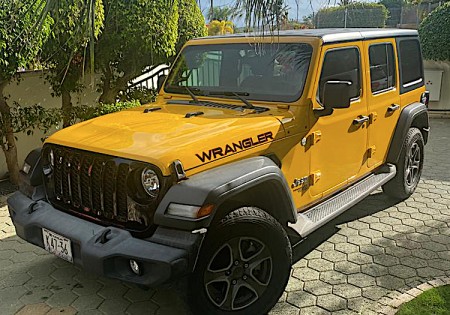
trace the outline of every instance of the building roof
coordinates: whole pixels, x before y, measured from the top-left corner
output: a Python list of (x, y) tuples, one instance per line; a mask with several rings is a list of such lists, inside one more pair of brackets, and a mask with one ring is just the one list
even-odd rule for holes
[[(290, 36), (313, 37), (321, 38), (324, 43), (329, 43), (350, 41), (380, 38), (410, 36), (417, 36), (418, 34), (417, 30), (403, 29), (371, 28), (335, 28), (333, 29), (309, 29), (299, 30), (277, 31), (271, 33), (267, 32), (264, 33), (265, 36)], [(207, 38), (237, 38), (261, 36), (261, 33), (241, 33), (239, 34), (225, 35), (213, 36)]]

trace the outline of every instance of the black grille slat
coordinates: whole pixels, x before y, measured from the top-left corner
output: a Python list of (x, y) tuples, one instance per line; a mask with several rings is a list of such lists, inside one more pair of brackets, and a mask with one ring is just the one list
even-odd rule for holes
[(117, 191), (116, 195), (117, 203), (117, 219), (122, 222), (126, 222), (128, 217), (127, 212), (128, 214), (127, 203), (127, 179), (129, 172), (129, 166), (126, 164), (120, 164), (118, 169), (117, 182)]
[(102, 171), (103, 165), (101, 159), (95, 159), (92, 165), (91, 178), (91, 183), (92, 203), (93, 209), (95, 214), (99, 216), (103, 216), (102, 203)]
[(106, 163), (103, 174), (103, 188), (104, 210), (104, 214), (106, 218), (110, 219), (114, 218), (115, 208), (115, 201), (116, 179), (116, 166), (114, 162), (111, 161)]
[(90, 189), (90, 178), (92, 161), (93, 160), (88, 157), (84, 157), (81, 164), (80, 177), (81, 195), (82, 199), (82, 203), (81, 203), (84, 211), (89, 213), (92, 209)]
[(78, 208), (81, 206), (80, 185), (80, 178), (81, 162), (81, 158), (79, 154), (74, 154), (73, 159), (72, 157), (71, 173), (70, 171), (71, 177), (71, 187), (72, 199), (72, 203), (74, 207)]
[(71, 203), (71, 177), (70, 173), (71, 163), (71, 158), (70, 153), (69, 155), (67, 151), (63, 153), (62, 170), (62, 194), (63, 194), (62, 198), (65, 203)]
[(57, 200), (61, 200), (63, 192), (62, 191), (62, 176), (63, 176), (62, 172), (62, 168), (63, 158), (60, 149), (54, 151), (54, 161), (55, 165), (54, 170), (54, 183), (55, 195)]

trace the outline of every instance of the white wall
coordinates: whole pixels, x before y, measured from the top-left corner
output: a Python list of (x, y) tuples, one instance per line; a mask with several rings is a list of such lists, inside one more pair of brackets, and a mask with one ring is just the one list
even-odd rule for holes
[[(14, 100), (23, 107), (37, 104), (47, 108), (55, 108), (61, 106), (61, 97), (51, 97), (52, 90), (50, 85), (45, 82), (45, 73), (42, 71), (30, 71), (21, 74), (21, 79), (17, 82), (12, 82), (6, 87), (5, 94), (8, 98), (8, 104), (12, 107)], [(17, 142), (19, 165), (20, 167), (29, 151), (42, 145), (41, 140), (44, 136), (42, 132), (36, 131), (34, 135), (28, 136), (25, 134), (17, 134), (18, 141)], [(82, 92), (72, 94), (72, 103), (75, 105), (86, 105), (95, 104), (99, 98), (99, 93), (89, 87)], [(3, 152), (0, 149), (0, 179), (6, 175), (7, 169), (6, 163)], [(90, 85), (90, 76), (85, 77), (85, 87)]]
[[(429, 106), (430, 110), (445, 110), (450, 111), (450, 62), (425, 61), (424, 62), (424, 66), (425, 70), (439, 70), (443, 71), (441, 86), (441, 92), (439, 101), (431, 102)], [(427, 78), (424, 79), (427, 80)]]

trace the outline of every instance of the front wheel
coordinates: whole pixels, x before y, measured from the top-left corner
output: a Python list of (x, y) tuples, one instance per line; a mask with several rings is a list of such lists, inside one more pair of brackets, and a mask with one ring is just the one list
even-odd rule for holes
[(190, 280), (189, 300), (194, 314), (222, 315), (227, 314), (233, 315), (266, 314), (276, 303), (283, 292), (289, 278), (291, 268), (292, 254), (290, 243), (285, 231), (279, 223), (271, 216), (260, 209), (247, 207), (236, 210), (227, 215), (221, 222), (210, 230), (202, 247), (194, 273)]
[(419, 129), (415, 128), (410, 128), (404, 141), (397, 166), (397, 173), (394, 178), (383, 186), (383, 191), (388, 195), (397, 199), (403, 200), (411, 196), (417, 187), (422, 173), (424, 157), (424, 142), (423, 137)]

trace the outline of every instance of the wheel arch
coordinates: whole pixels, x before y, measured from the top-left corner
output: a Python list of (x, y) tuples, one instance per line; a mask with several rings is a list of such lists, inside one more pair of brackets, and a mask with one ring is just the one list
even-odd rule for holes
[[(296, 223), (296, 210), (292, 198), (291, 192), (280, 168), (268, 157), (261, 156), (246, 159), (215, 168), (195, 175), (190, 178), (171, 187), (157, 208), (154, 219), (155, 224), (182, 229), (195, 229), (206, 228), (232, 211), (240, 207), (251, 206), (259, 208), (272, 216), (285, 227), (288, 222)], [(195, 220), (182, 217), (172, 217), (166, 214), (166, 210), (170, 203), (176, 203), (200, 206), (208, 204), (214, 204), (214, 211), (207, 217)]]
[(428, 111), (425, 105), (422, 103), (417, 102), (409, 105), (404, 108), (401, 113), (392, 139), (387, 157), (387, 162), (397, 164), (399, 158), (403, 143), (405, 139), (409, 129), (412, 127), (418, 128), (423, 136), (424, 142), (426, 144), (428, 140), (429, 128), (429, 124)]

